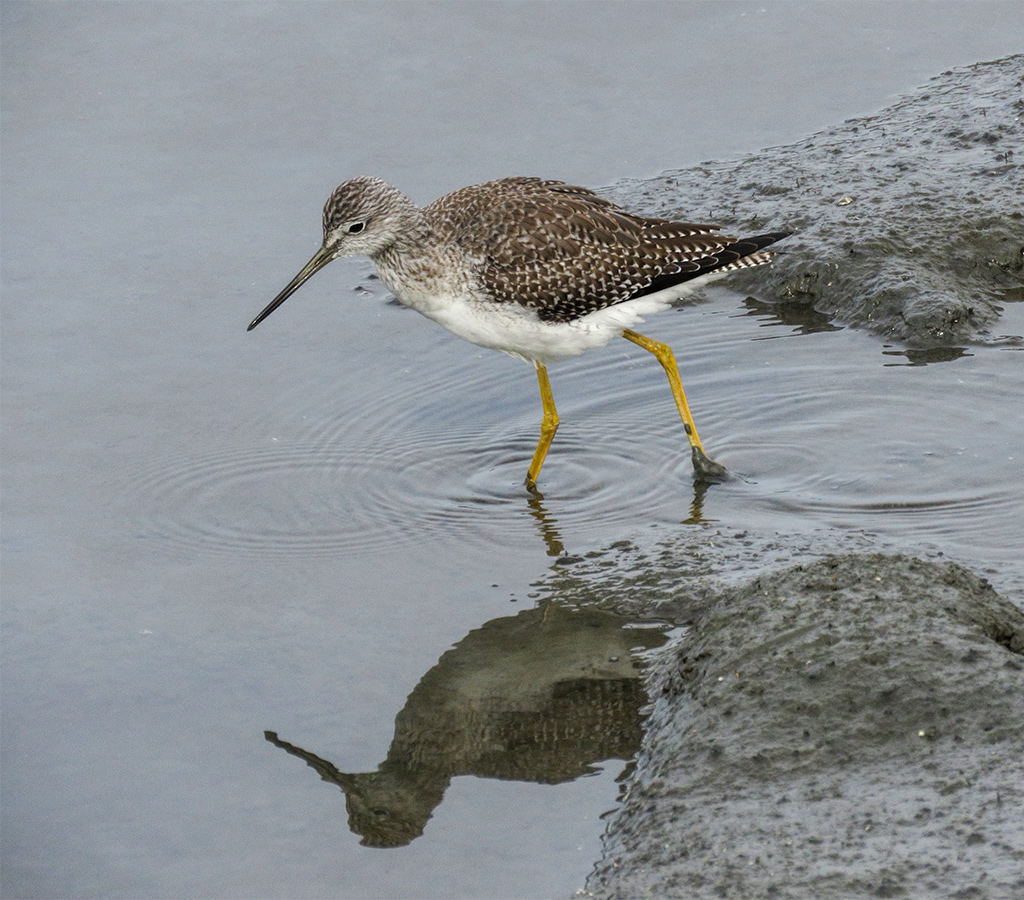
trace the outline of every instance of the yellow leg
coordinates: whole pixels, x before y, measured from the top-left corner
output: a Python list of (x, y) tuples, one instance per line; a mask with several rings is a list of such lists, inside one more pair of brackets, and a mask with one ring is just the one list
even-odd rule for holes
[(695, 471), (701, 478), (712, 479), (727, 477), (727, 472), (725, 468), (708, 457), (699, 438), (696, 427), (689, 409), (678, 371), (678, 367), (671, 349), (668, 345), (653, 340), (630, 329), (625, 329), (622, 333), (624, 337), (651, 353), (657, 358), (667, 374), (671, 390), (691, 446), (691, 455)]
[(529, 487), (534, 487), (542, 465), (559, 424), (559, 420), (553, 399), (546, 368), (541, 362), (535, 362), (543, 407), (543, 414), (540, 437), (527, 474), (526, 483)]

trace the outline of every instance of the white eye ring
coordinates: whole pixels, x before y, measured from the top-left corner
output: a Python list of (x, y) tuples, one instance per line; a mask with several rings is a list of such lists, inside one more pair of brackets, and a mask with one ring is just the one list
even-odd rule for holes
[(355, 234), (359, 233), (363, 230), (365, 226), (364, 222), (359, 221), (353, 223), (346, 228), (348, 234)]

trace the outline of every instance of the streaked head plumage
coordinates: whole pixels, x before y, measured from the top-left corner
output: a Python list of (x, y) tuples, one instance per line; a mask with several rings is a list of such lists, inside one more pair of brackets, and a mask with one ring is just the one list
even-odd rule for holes
[(407, 229), (407, 220), (417, 209), (410, 199), (391, 184), (375, 176), (359, 176), (344, 182), (334, 190), (324, 206), (323, 215), (324, 246), (332, 251), (332, 256), (366, 255), (373, 257), (391, 245)]

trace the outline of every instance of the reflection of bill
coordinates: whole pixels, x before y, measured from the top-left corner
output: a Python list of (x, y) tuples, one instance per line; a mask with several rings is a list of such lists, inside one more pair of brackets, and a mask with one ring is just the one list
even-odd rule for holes
[(338, 785), (345, 792), (351, 830), (362, 836), (361, 844), (377, 847), (402, 846), (419, 837), (453, 777), (460, 775), (555, 784), (598, 771), (596, 763), (608, 759), (632, 760), (641, 745), (641, 707), (648, 701), (641, 682), (639, 651), (661, 645), (667, 639), (661, 630), (638, 626), (621, 617), (601, 611), (573, 609), (550, 602), (514, 616), (496, 619), (469, 633), (423, 677), (396, 718), (394, 736), (386, 759), (375, 772), (348, 774), (318, 756), (266, 732), (267, 741), (306, 761), (324, 780)]

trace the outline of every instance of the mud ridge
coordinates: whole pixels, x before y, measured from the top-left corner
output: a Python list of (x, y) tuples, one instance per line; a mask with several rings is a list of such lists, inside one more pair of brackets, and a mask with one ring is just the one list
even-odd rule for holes
[(1024, 301), (1024, 54), (949, 71), (877, 115), (851, 120), (788, 146), (770, 148), (742, 160), (705, 163), (646, 181), (621, 182), (607, 192), (617, 203), (648, 214), (714, 221), (737, 233), (790, 229), (796, 233), (778, 246), (783, 252), (772, 268), (730, 275), (730, 284), (768, 301), (800, 302), (840, 321), (919, 348), (941, 348), (971, 342), (1021, 344), (1022, 336), (999, 334), (998, 319), (1003, 303)]
[(898, 555), (852, 553), (796, 565), (714, 592), (703, 586), (696, 598), (684, 590), (662, 603), (658, 614), (691, 623), (686, 635), (662, 651), (650, 671), (652, 709), (641, 754), (605, 838), (604, 854), (580, 895), (601, 898), (775, 898), (964, 897), (1005, 900), (1024, 894), (1024, 613), (963, 567)]

